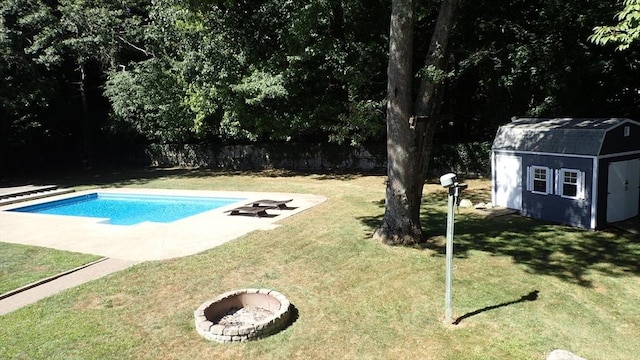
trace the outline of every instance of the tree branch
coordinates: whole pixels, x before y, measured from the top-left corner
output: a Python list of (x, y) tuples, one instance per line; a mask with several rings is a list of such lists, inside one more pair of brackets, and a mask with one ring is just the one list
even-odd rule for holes
[(139, 51), (146, 55), (146, 56), (155, 57), (155, 55), (151, 52), (144, 49), (135, 45), (119, 35), (117, 35), (118, 39), (120, 39), (120, 40), (134, 49)]

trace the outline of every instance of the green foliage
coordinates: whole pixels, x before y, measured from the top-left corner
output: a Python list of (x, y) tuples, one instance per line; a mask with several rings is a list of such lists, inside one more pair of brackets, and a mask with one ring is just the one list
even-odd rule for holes
[(446, 72), (441, 69), (437, 69), (435, 65), (431, 64), (426, 67), (422, 68), (418, 73), (419, 77), (432, 82), (437, 83), (443, 83), (444, 81), (453, 77), (454, 73), (450, 72)]
[(385, 126), (384, 113), (385, 101), (378, 101), (365, 100), (361, 101), (351, 101), (348, 113), (343, 114), (339, 116), (339, 122), (329, 128), (330, 135), (329, 140), (340, 144), (348, 142), (351, 146), (359, 146), (374, 138), (383, 131)]
[(435, 144), (430, 164), (431, 174), (436, 175), (448, 172), (454, 172), (459, 174), (478, 175), (490, 177), (491, 165), (490, 161), (492, 142), (477, 142), (453, 144)]
[[(106, 93), (114, 105), (114, 114), (152, 140), (161, 138), (165, 141), (183, 141), (177, 135), (187, 126), (191, 140), (218, 139), (225, 141), (292, 140), (313, 137), (320, 141), (324, 139), (359, 143), (381, 133), (379, 111), (373, 111), (369, 104), (379, 104), (384, 97), (384, 73), (378, 71), (373, 78), (368, 69), (383, 69), (385, 61), (384, 29), (377, 30), (377, 35), (363, 30), (356, 24), (360, 19), (377, 17), (382, 15), (356, 2), (316, 1), (305, 4), (296, 2), (266, 1), (259, 3), (217, 2), (185, 2), (177, 0), (157, 0), (149, 9), (148, 21), (144, 28), (146, 46), (164, 67), (148, 67), (142, 62), (131, 62), (126, 69), (133, 82), (143, 83), (153, 69), (173, 74), (177, 81), (169, 96), (162, 97), (174, 111), (166, 112), (157, 111), (151, 116), (139, 116), (136, 111), (121, 111), (126, 108), (144, 109), (149, 102), (158, 105), (159, 95), (149, 99), (135, 87), (119, 86), (115, 90), (117, 74), (110, 77)], [(159, 132), (172, 131), (166, 126), (148, 125), (157, 123), (180, 124), (180, 130), (160, 136)], [(139, 67), (145, 67), (144, 71), (132, 71)], [(147, 132), (156, 127), (156, 133)]]
[(230, 86), (231, 90), (242, 97), (247, 105), (258, 105), (266, 99), (273, 99), (283, 97), (287, 95), (287, 91), (284, 86), (283, 81), (283, 75), (279, 74), (274, 76), (259, 70), (253, 70), (248, 76), (241, 79), (239, 84), (233, 84)]
[(111, 99), (115, 120), (125, 122), (137, 132), (146, 135), (150, 140), (162, 142), (183, 142), (189, 140), (194, 131), (193, 125), (189, 120), (193, 115), (188, 107), (184, 105), (181, 91), (183, 84), (178, 75), (173, 72), (169, 64), (158, 59), (151, 59), (140, 63), (132, 71), (122, 71), (110, 73), (106, 86), (105, 95)]
[[(59, 34), (56, 25), (57, 19), (52, 10), (42, 2), (29, 2), (20, 4), (14, 3), (13, 9), (21, 12), (21, 14), (14, 14), (16, 17), (18, 28), (14, 30), (16, 35), (27, 35), (26, 39), (29, 43), (25, 43), (23, 48), (24, 54), (32, 57), (34, 63), (43, 65), (49, 68), (60, 63), (62, 59), (60, 52), (55, 48)], [(8, 2), (7, 5), (12, 4)]]
[(61, 62), (61, 55), (55, 50), (56, 18), (51, 8), (41, 1), (17, 0), (10, 0), (0, 3), (0, 132), (5, 137), (0, 140), (1, 153), (6, 154), (19, 145), (29, 141), (46, 120), (38, 116), (49, 107), (56, 91), (56, 73), (51, 71)]
[[(153, 142), (229, 142), (330, 141), (353, 145), (383, 141), (390, 1), (324, 0), (294, 1), (287, 0), (231, 1), (175, 0), (7, 0), (0, 2), (0, 141), (3, 155), (46, 140), (77, 146), (86, 134), (134, 134)], [(448, 122), (440, 126), (438, 141), (463, 142), (490, 140), (497, 126), (513, 116), (638, 116), (638, 59), (632, 51), (610, 53), (592, 42), (623, 45), (637, 36), (638, 0), (628, 0), (622, 12), (614, 3), (571, 1), (462, 1), (451, 47), (450, 72), (444, 73), (425, 68), (418, 75), (446, 82), (443, 109)], [(438, 2), (416, 3), (416, 64), (424, 60), (438, 9)], [(79, 81), (85, 81), (91, 129), (80, 130)], [(607, 23), (618, 10), (618, 26), (598, 28), (600, 36), (593, 33), (594, 27)], [(83, 80), (78, 69), (86, 70)]]
[(60, 45), (65, 54), (73, 56), (78, 64), (82, 64), (90, 60), (94, 60), (106, 67), (112, 69), (116, 68), (118, 62), (125, 58), (123, 52), (132, 49), (148, 55), (147, 51), (135, 45), (143, 34), (139, 30), (144, 19), (143, 17), (134, 13), (134, 9), (143, 8), (148, 0), (135, 0), (125, 4), (118, 0), (60, 0), (57, 10), (61, 13), (59, 26), (61, 34)]
[[(1, 138), (0, 166), (13, 158), (12, 153), (29, 153), (34, 146), (40, 150), (49, 146), (71, 150), (70, 158), (76, 158), (80, 144), (90, 144), (92, 135), (99, 132), (105, 115), (93, 109), (92, 105), (104, 106), (97, 91), (103, 70), (117, 66), (118, 61), (130, 55), (139, 36), (140, 17), (134, 13), (138, 5), (138, 0), (129, 1), (127, 5), (115, 0), (66, 0), (56, 1), (34, 0), (8, 0), (0, 3), (0, 77), (0, 131)], [(79, 118), (91, 120), (84, 123), (79, 122)]]
[(464, 141), (490, 140), (494, 135), (497, 125), (507, 122), (511, 116), (558, 116), (591, 117), (622, 116), (632, 117), (637, 114), (636, 100), (631, 92), (637, 88), (637, 59), (631, 54), (610, 54), (587, 40), (594, 25), (602, 23), (614, 9), (614, 5), (606, 2), (590, 2), (588, 7), (582, 0), (533, 2), (523, 0), (507, 1), (466, 2), (460, 10), (457, 33), (452, 43), (457, 45), (453, 55), (456, 77), (449, 89), (454, 95), (444, 107), (468, 119), (464, 126), (465, 131), (477, 135)]
[(593, 28), (593, 33), (588, 39), (597, 45), (604, 45), (610, 43), (618, 44), (616, 48), (619, 51), (628, 49), (633, 42), (637, 41), (640, 37), (640, 0), (624, 0), (624, 7), (616, 16), (618, 23), (612, 26), (597, 26)]

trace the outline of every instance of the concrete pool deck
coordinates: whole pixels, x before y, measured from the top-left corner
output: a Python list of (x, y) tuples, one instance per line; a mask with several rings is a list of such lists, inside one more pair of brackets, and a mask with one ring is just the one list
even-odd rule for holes
[[(160, 260), (186, 256), (198, 253), (222, 244), (255, 230), (268, 230), (278, 226), (277, 222), (288, 217), (302, 212), (325, 201), (326, 197), (308, 194), (220, 191), (115, 188), (113, 189), (95, 189), (3, 206), (0, 207), (0, 242), (24, 244), (103, 256), (111, 258), (134, 261)], [(5, 211), (10, 209), (78, 196), (97, 192), (110, 192), (156, 195), (243, 198), (243, 200), (233, 204), (168, 223), (157, 223), (145, 222), (134, 225), (125, 226), (103, 223), (105, 219), (39, 214)], [(265, 217), (256, 217), (240, 215), (231, 216), (224, 211), (262, 199), (284, 200), (293, 199), (288, 205), (289, 209), (271, 209), (267, 211), (271, 216)]]
[[(325, 201), (325, 197), (310, 194), (181, 190), (159, 190), (120, 188), (116, 189), (96, 189), (12, 204), (0, 207), (0, 242), (23, 244), (103, 256), (101, 260), (11, 292), (0, 298), (0, 315), (8, 313), (46, 297), (145, 261), (167, 259), (192, 255), (218, 246), (255, 230), (269, 230), (279, 226), (276, 222), (306, 210)], [(126, 226), (104, 224), (102, 219), (3, 211), (19, 207), (63, 199), (96, 192), (111, 192), (156, 195), (221, 197), (245, 199), (236, 203), (169, 223), (144, 223)], [(262, 199), (284, 200), (293, 199), (288, 204), (288, 209), (269, 209), (269, 217), (232, 216), (224, 211)]]

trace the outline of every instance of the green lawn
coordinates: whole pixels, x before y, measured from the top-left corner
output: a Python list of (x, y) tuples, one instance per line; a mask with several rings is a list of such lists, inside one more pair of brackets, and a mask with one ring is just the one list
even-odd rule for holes
[(13, 290), (31, 283), (83, 265), (100, 258), (98, 256), (61, 251), (39, 247), (5, 243), (0, 242), (0, 294)]
[[(327, 196), (328, 202), (280, 222), (277, 229), (252, 233), (204, 253), (168, 261), (147, 262), (62, 293), (2, 317), (0, 329), (0, 358), (37, 359), (193, 359), (198, 358), (299, 359), (544, 359), (551, 350), (562, 347), (588, 359), (632, 359), (640, 353), (640, 315), (637, 309), (640, 296), (640, 238), (624, 234), (586, 231), (509, 216), (487, 219), (471, 210), (461, 209), (457, 216), (454, 265), (453, 304), (457, 325), (444, 324), (444, 233), (446, 213), (446, 194), (438, 184), (426, 186), (423, 216), (429, 239), (421, 248), (388, 247), (373, 241), (370, 235), (383, 216), (384, 176), (297, 175), (288, 173), (234, 174), (203, 171), (168, 170), (135, 174), (131, 179), (84, 181), (81, 186), (118, 184), (157, 188), (307, 192)], [(197, 334), (193, 325), (193, 311), (203, 302), (223, 292), (244, 287), (268, 287), (283, 293), (294, 304), (298, 319), (289, 327), (276, 335), (254, 342), (223, 345), (206, 341)], [(468, 197), (488, 201), (488, 181), (469, 181)]]

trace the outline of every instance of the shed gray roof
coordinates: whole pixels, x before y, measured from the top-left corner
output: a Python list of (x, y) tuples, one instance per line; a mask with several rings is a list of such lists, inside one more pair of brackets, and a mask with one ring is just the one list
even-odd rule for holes
[(598, 155), (607, 131), (631, 120), (622, 118), (521, 118), (500, 127), (494, 140), (492, 150), (518, 151), (583, 155)]

